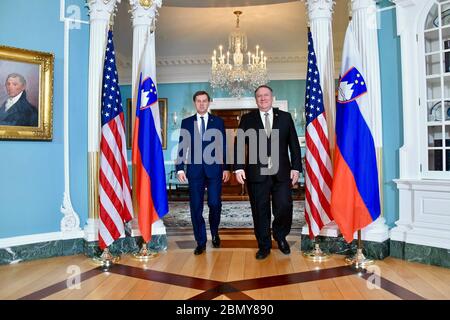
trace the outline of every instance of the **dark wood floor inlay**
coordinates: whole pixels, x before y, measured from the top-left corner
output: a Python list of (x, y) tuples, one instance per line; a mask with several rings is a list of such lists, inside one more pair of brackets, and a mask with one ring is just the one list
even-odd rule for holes
[(117, 264), (112, 267), (109, 271), (111, 273), (152, 281), (166, 284), (179, 286), (193, 289), (202, 290), (208, 290), (223, 283), (212, 280), (187, 276), (165, 272), (158, 271), (154, 270), (147, 270), (140, 268), (121, 264)]
[(272, 276), (229, 282), (229, 284), (241, 291), (253, 290), (285, 285), (296, 284), (327, 279), (351, 275), (355, 274), (357, 272), (346, 266), (302, 272)]
[[(233, 300), (253, 300), (250, 296), (246, 295), (243, 291), (255, 290), (267, 288), (335, 278), (346, 276), (358, 275), (367, 281), (371, 281), (372, 273), (368, 273), (364, 271), (360, 272), (348, 266), (341, 266), (332, 268), (322, 269), (250, 279), (224, 282), (177, 274), (153, 270), (144, 269), (127, 265), (117, 264), (107, 270), (111, 273), (170, 285), (174, 285), (197, 290), (203, 290), (203, 292), (190, 298), (190, 300), (210, 300), (218, 297), (224, 295)], [(424, 298), (389, 280), (380, 277), (380, 284), (381, 288), (404, 300), (425, 300)], [(42, 299), (61, 291), (67, 289), (67, 279), (20, 298), (20, 300), (33, 300)], [(84, 281), (103, 273), (100, 267), (85, 272), (80, 275), (80, 280)]]
[(253, 300), (253, 299), (244, 293), (233, 287), (227, 283), (224, 283), (220, 285), (202, 293), (190, 298), (189, 300), (211, 300), (216, 298), (220, 296), (220, 295), (224, 295), (231, 299), (232, 300)]
[[(32, 293), (23, 297), (17, 300), (38, 300), (43, 299), (51, 295), (67, 289), (67, 279)], [(80, 275), (80, 282), (82, 282), (98, 275), (103, 272), (100, 266), (99, 268), (92, 269), (81, 274)]]
[[(426, 300), (425, 298), (407, 289), (402, 287), (395, 283), (387, 279), (380, 277), (380, 287), (385, 290), (395, 295), (404, 300)], [(371, 281), (371, 277), (376, 276), (372, 273), (370, 273), (366, 272), (361, 275), (366, 281)]]

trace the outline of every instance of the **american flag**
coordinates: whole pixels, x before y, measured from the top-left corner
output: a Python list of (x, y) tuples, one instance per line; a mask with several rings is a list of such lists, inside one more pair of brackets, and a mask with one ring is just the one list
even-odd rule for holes
[(306, 85), (305, 102), (306, 132), (305, 191), (305, 219), (309, 226), (309, 234), (311, 239), (320, 233), (320, 230), (332, 220), (330, 207), (331, 199), (332, 177), (332, 167), (325, 110), (323, 100), (323, 95), (320, 83), (320, 78), (311, 32), (308, 33), (308, 68)]
[(108, 38), (105, 56), (103, 76), (101, 119), (100, 168), (99, 177), (100, 184), (99, 188), (100, 204), (99, 247), (103, 249), (125, 234), (124, 223), (132, 219), (132, 204), (127, 163), (126, 143), (124, 125), (124, 115), (118, 81), (118, 76), (115, 61), (115, 54), (111, 29), (108, 33)]

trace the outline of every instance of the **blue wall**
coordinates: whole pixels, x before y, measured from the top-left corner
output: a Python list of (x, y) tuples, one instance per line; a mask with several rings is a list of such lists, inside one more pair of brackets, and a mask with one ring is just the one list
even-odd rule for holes
[(401, 81), (401, 60), (400, 41), (397, 35), (396, 18), (395, 9), (381, 12), (379, 22), (381, 27), (378, 32), (379, 46), (381, 80), (382, 102), (383, 142), (383, 206), (385, 218), (390, 227), (394, 227), (394, 222), (398, 220), (399, 204), (399, 196), (398, 191), (393, 179), (399, 178), (399, 149), (403, 144), (402, 84)]
[[(64, 24), (60, 21), (59, 0), (48, 0), (45, 6), (39, 1), (17, 0), (1, 0), (0, 5), (1, 18), (0, 23), (0, 44), (15, 47), (55, 53), (54, 73), (53, 112), (53, 140), (49, 142), (31, 141), (0, 141), (0, 177), (0, 238), (22, 235), (59, 231), (61, 218), (60, 205), (62, 204), (64, 187), (63, 148), (63, 104)], [(72, 31), (70, 64), (72, 72), (70, 85), (71, 147), (71, 176), (72, 202), (83, 223), (87, 218), (86, 177), (86, 152), (87, 118), (86, 114), (87, 90), (87, 50), (89, 35), (89, 27), (81, 24), (81, 29)], [(83, 0), (70, 2), (77, 3), (82, 12), (86, 11)], [(20, 24), (16, 21), (27, 21)]]

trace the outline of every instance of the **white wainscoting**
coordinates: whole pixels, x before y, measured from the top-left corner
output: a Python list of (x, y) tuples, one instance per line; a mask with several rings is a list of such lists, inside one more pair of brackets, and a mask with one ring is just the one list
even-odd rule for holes
[(398, 241), (441, 248), (450, 249), (450, 181), (428, 180), (407, 180), (401, 179), (395, 181), (399, 190), (400, 196), (400, 215), (399, 219), (396, 223), (397, 226), (391, 230), (391, 239)]

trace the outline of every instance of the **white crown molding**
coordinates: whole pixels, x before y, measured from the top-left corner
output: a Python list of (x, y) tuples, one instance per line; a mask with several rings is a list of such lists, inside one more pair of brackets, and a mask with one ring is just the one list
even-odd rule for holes
[[(168, 66), (191, 65), (211, 65), (211, 57), (208, 55), (187, 55), (183, 56), (160, 56), (156, 58), (156, 66)], [(268, 53), (268, 63), (306, 63), (306, 53), (294, 52), (283, 52), (274, 54)], [(117, 66), (123, 69), (126, 68), (131, 68), (131, 58), (126, 57), (117, 52), (116, 58), (117, 60)], [(341, 56), (342, 48), (337, 48), (335, 55), (336, 59), (334, 60), (339, 60)]]
[[(190, 55), (188, 56), (163, 56), (157, 57), (157, 66), (178, 65), (211, 65), (211, 57), (208, 55)], [(268, 63), (275, 62), (279, 63), (306, 62), (306, 55), (298, 52), (285, 52), (283, 53), (277, 53), (275, 54), (271, 53), (267, 53)]]
[[(179, 83), (208, 82), (210, 79), (210, 57), (203, 55), (193, 55), (191, 56), (179, 56), (161, 57), (157, 58), (157, 83)], [(306, 56), (299, 53), (290, 52), (275, 55), (271, 55), (268, 61), (268, 71), (270, 80), (304, 80), (306, 75)], [(124, 61), (124, 57), (117, 55), (117, 64), (119, 75), (121, 85), (132, 84), (131, 66), (131, 62)], [(341, 60), (342, 50), (338, 48), (335, 55), (335, 67), (334, 78), (338, 79)]]

